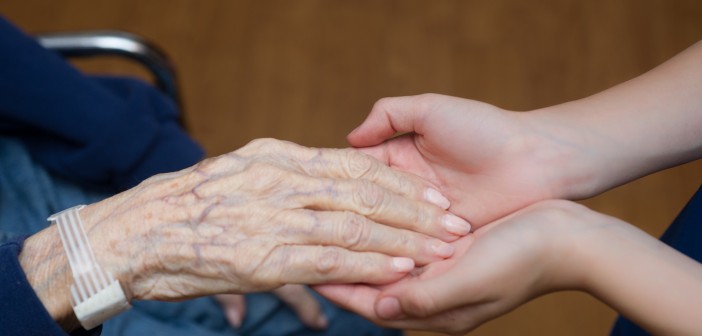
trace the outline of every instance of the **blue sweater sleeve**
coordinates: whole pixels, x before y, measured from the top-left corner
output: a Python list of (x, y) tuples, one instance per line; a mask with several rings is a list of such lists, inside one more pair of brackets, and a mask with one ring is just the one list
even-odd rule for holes
[[(0, 334), (5, 335), (40, 336), (67, 335), (50, 316), (30, 285), (19, 263), (18, 257), (23, 245), (23, 237), (0, 245)], [(103, 328), (99, 327), (88, 331), (80, 329), (70, 334), (75, 336), (84, 335), (99, 335)]]
[(80, 73), (57, 55), (43, 48), (34, 40), (0, 17), (0, 133), (15, 136), (23, 141), (35, 159), (52, 172), (84, 184), (105, 185), (124, 190), (157, 173), (178, 170), (193, 164), (202, 158), (204, 152), (179, 126), (177, 119), (178, 110), (173, 102), (151, 86), (138, 80), (119, 78), (89, 78)]

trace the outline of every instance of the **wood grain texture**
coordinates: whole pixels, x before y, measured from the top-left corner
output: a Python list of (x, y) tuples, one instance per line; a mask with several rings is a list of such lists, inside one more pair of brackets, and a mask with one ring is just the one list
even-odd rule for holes
[[(698, 0), (554, 0), (532, 1), (504, 0), (483, 1), (355, 0), (257, 0), (241, 1), (151, 0), (90, 1), (86, 0), (40, 1), (6, 0), (0, 4), (2, 14), (30, 33), (109, 28), (131, 31), (158, 42), (172, 56), (178, 68), (184, 94), (186, 118), (193, 135), (213, 156), (238, 148), (255, 138), (274, 137), (312, 146), (345, 147), (344, 136), (364, 119), (374, 101), (382, 97), (434, 92), (482, 100), (509, 109), (526, 110), (587, 96), (647, 71), (702, 38), (702, 3)], [(697, 162), (656, 174), (583, 202), (593, 208), (633, 223), (658, 236), (675, 216), (702, 181), (702, 163)], [(615, 313), (589, 296), (577, 293), (560, 293), (541, 298), (477, 330), (473, 335), (600, 335), (608, 333)], [(89, 72), (130, 73), (144, 77), (143, 71), (115, 60), (80, 62), (79, 66)], [(416, 332), (410, 335), (432, 335)]]

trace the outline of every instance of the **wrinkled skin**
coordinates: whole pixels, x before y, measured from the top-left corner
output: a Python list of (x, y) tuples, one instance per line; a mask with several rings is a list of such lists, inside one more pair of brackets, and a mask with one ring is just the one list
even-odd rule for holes
[(288, 283), (308, 283), (346, 282), (387, 283), (397, 280), (416, 264), (424, 264), (451, 256), (452, 247), (442, 241), (454, 241), (458, 236), (446, 230), (442, 223), (448, 218), (457, 219), (440, 207), (424, 200), (431, 185), (411, 175), (393, 171), (368, 156), (354, 150), (312, 149), (281, 141), (266, 139), (253, 142), (237, 151), (210, 159), (184, 171), (152, 177), (133, 189), (102, 202), (87, 207), (81, 213), (94, 246), (108, 246), (95, 254), (106, 268), (116, 274), (136, 299), (172, 300), (217, 293), (240, 293), (272, 290)]

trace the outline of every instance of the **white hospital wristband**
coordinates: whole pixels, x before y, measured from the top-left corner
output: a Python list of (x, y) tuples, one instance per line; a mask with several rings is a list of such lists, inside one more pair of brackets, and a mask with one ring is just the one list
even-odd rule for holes
[(83, 327), (87, 330), (92, 329), (101, 324), (106, 320), (124, 311), (128, 310), (131, 306), (118, 280), (114, 279), (111, 273), (105, 271), (98, 265), (84, 230), (78, 211), (82, 209), (85, 205), (80, 205), (60, 212), (49, 217), (48, 220), (56, 223), (67, 256), (74, 280), (71, 286), (71, 303), (76, 316)]

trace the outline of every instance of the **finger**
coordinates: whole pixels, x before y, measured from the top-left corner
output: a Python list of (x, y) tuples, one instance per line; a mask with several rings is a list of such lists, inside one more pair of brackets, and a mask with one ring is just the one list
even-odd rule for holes
[(276, 236), (285, 243), (303, 245), (333, 245), (360, 252), (367, 251), (412, 258), (419, 265), (447, 258), (453, 255), (454, 249), (452, 245), (423, 234), (379, 224), (361, 215), (347, 211), (315, 211), (303, 209), (283, 212), (276, 215), (275, 220), (280, 221), (282, 225), (276, 225)]
[(297, 182), (301, 191), (290, 196), (296, 199), (300, 206), (316, 210), (350, 211), (360, 214), (380, 223), (425, 234), (446, 241), (451, 241), (470, 232), (470, 224), (466, 221), (431, 204), (408, 199), (368, 181), (358, 180), (331, 180), (308, 178), (301, 178)]
[(372, 319), (376, 324), (398, 329), (424, 330), (437, 331), (455, 335), (463, 335), (473, 330), (482, 324), (500, 315), (495, 312), (500, 310), (496, 306), (496, 302), (463, 306), (443, 311), (431, 316), (420, 318), (406, 316), (396, 320)]
[(434, 169), (430, 166), (415, 142), (416, 134), (407, 134), (402, 136), (396, 137), (389, 141), (375, 146), (359, 148), (357, 150), (373, 157), (394, 170), (398, 170), (409, 173), (414, 176), (417, 176), (435, 186), (443, 186), (444, 184), (436, 175)]
[(413, 96), (386, 98), (381, 99), (375, 103), (370, 113), (364, 122), (347, 136), (348, 142), (355, 147), (365, 147), (379, 144), (388, 139), (399, 132), (416, 132), (421, 134), (421, 130), (422, 120), (428, 117), (433, 111), (433, 102), (432, 97), (437, 95), (420, 95), (418, 96)]
[(390, 164), (390, 159), (391, 155), (388, 150), (388, 142), (382, 143), (371, 147), (367, 147), (357, 148), (358, 151), (363, 153), (369, 155), (382, 163), (389, 166)]
[(391, 320), (411, 318), (426, 318), (460, 307), (468, 302), (467, 294), (462, 289), (461, 277), (455, 271), (451, 270), (439, 276), (427, 279), (418, 279), (393, 286), (379, 295), (375, 305), (375, 311), (378, 317), (385, 320)]
[(221, 305), (226, 318), (233, 327), (238, 328), (241, 326), (243, 319), (246, 313), (246, 307), (245, 298), (243, 295), (233, 294), (222, 294), (218, 295), (214, 295), (216, 299)]
[(325, 246), (282, 245), (271, 251), (268, 256), (257, 269), (257, 277), (279, 283), (288, 284), (357, 283), (385, 284), (393, 282), (401, 278), (414, 268), (414, 263), (410, 258), (392, 257), (378, 253), (366, 252), (354, 252), (339, 247)]
[(343, 308), (358, 314), (375, 323), (382, 326), (399, 329), (425, 330), (442, 331), (457, 334), (462, 334), (480, 325), (475, 321), (482, 321), (476, 313), (483, 310), (482, 307), (463, 309), (459, 308), (429, 317), (419, 318), (403, 317), (403, 319), (389, 320), (383, 319), (378, 316), (374, 306), (382, 292), (373, 286), (354, 284), (333, 284), (331, 285), (316, 285), (311, 287), (330, 301)]
[[(341, 179), (360, 179), (370, 181), (400, 195), (419, 201), (431, 203), (443, 209), (448, 209), (450, 205), (449, 200), (439, 192), (437, 187), (429, 180), (434, 180), (431, 175), (429, 179), (419, 177), (414, 174), (394, 169), (366, 154), (354, 149), (322, 149), (305, 147), (292, 143), (282, 142), (275, 140), (265, 139), (258, 143), (270, 143), (275, 145), (261, 145), (261, 151), (244, 166), (242, 175), (234, 175), (229, 183), (237, 190), (248, 183), (259, 189), (267, 184), (284, 182), (283, 180), (293, 179), (298, 175), (318, 178)], [(198, 190), (206, 191), (213, 188), (219, 191), (220, 180), (216, 186), (199, 185)], [(234, 152), (227, 157), (235, 157)]]
[(433, 184), (413, 174), (390, 168), (385, 162), (377, 160), (372, 156), (355, 149), (348, 148), (344, 149), (318, 149), (310, 148), (306, 150), (319, 151), (314, 159), (302, 162), (300, 168), (311, 176), (324, 177), (338, 179), (362, 179), (370, 181), (403, 196), (432, 203), (443, 209), (448, 209), (450, 205), (449, 200), (443, 196)]
[(301, 146), (293, 143), (268, 139), (264, 139), (256, 156), (256, 162), (265, 162), (272, 165), (288, 168), (292, 171), (301, 172), (313, 177), (322, 177), (336, 179), (362, 179), (371, 181), (401, 195), (417, 200), (423, 200), (434, 204), (444, 209), (448, 209), (450, 202), (438, 190), (432, 183), (413, 174), (392, 169), (385, 163), (355, 149), (348, 148), (344, 149), (312, 148)]
[(275, 295), (279, 297), (284, 302), (293, 310), (304, 324), (312, 328), (319, 329), (326, 329), (328, 322), (322, 311), (320, 304), (314, 296), (307, 290), (306, 286), (300, 285), (286, 285), (273, 291)]
[(360, 284), (327, 284), (323, 285), (315, 285), (311, 287), (315, 291), (337, 305), (372, 320), (379, 320), (375, 312), (374, 306), (381, 291), (372, 286)]

